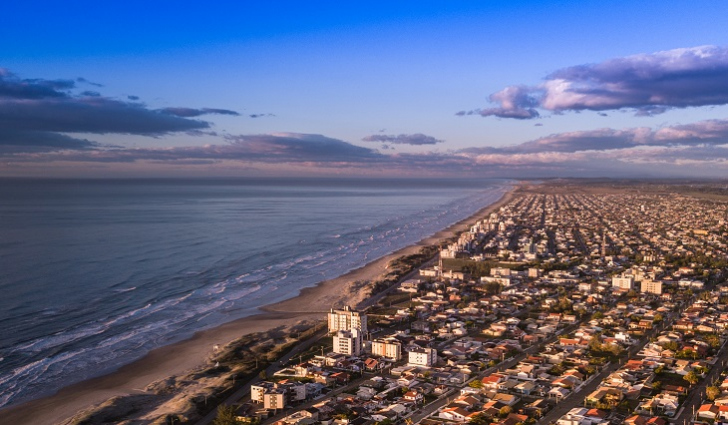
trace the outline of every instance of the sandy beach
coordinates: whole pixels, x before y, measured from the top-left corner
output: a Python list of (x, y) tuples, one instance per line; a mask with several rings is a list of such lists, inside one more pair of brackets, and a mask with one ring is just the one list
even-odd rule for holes
[[(513, 190), (507, 193), (498, 201), (482, 209), (472, 216), (413, 245), (381, 258), (337, 278), (322, 282), (314, 287), (304, 289), (296, 296), (287, 300), (261, 308), (261, 313), (230, 322), (198, 333), (186, 340), (154, 350), (142, 358), (107, 375), (88, 380), (63, 388), (56, 394), (0, 410), (0, 424), (47, 424), (62, 423), (80, 411), (102, 403), (112, 397), (146, 393), (145, 388), (154, 382), (174, 376), (178, 376), (208, 365), (215, 345), (224, 345), (245, 335), (276, 329), (287, 329), (303, 321), (321, 320), (328, 309), (345, 305), (357, 306), (368, 295), (362, 284), (375, 280), (387, 272), (387, 265), (396, 258), (417, 253), (424, 246), (436, 244), (468, 228), (471, 224), (494, 211), (511, 199), (518, 185)], [(144, 419), (133, 423), (151, 423), (149, 416), (141, 415)]]

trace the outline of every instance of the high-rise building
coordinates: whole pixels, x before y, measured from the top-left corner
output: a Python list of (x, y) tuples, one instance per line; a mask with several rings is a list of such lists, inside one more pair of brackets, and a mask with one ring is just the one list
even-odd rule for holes
[(371, 350), (373, 355), (377, 355), (382, 356), (391, 360), (398, 361), (401, 357), (401, 343), (395, 339), (377, 339), (371, 342)]
[(357, 356), (361, 354), (362, 346), (362, 335), (360, 331), (356, 329), (353, 329), (349, 331), (339, 330), (333, 338), (333, 352), (352, 356)]
[(649, 293), (658, 295), (662, 295), (662, 281), (643, 280), (641, 283), (641, 289), (640, 287), (642, 293)]
[(433, 348), (417, 348), (409, 351), (408, 356), (408, 364), (415, 366), (424, 366), (429, 367), (435, 365), (437, 361), (437, 350)]
[(357, 311), (351, 310), (350, 306), (346, 306), (342, 309), (332, 309), (328, 314), (328, 328), (329, 332), (336, 332), (341, 330), (348, 331), (355, 329), (361, 332), (362, 335), (366, 334), (367, 330), (367, 317), (365, 313), (361, 313)]
[(634, 277), (630, 276), (614, 276), (612, 279), (612, 287), (615, 287), (628, 290), (633, 289), (634, 285)]

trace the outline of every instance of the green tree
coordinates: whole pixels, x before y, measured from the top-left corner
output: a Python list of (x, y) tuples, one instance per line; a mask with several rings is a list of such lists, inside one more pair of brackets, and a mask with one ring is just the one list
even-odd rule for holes
[(221, 404), (223, 405), (218, 406), (216, 418), (212, 422), (213, 425), (237, 425), (238, 423), (236, 416), (236, 410), (234, 406), (227, 405)]
[(469, 383), (469, 386), (473, 388), (477, 388), (478, 389), (483, 388), (483, 383), (481, 380), (475, 379)]
[(472, 416), (468, 423), (471, 425), (489, 425), (491, 422), (492, 418), (491, 416), (484, 413), (479, 413), (473, 416)]
[(504, 418), (510, 414), (513, 410), (511, 406), (503, 406), (499, 411), (499, 416), (503, 418)]
[(704, 339), (706, 343), (707, 342), (711, 348), (715, 349), (721, 346), (720, 338), (717, 336), (712, 334), (710, 335), (706, 335)]
[(719, 396), (720, 396), (721, 392), (720, 388), (719, 388), (715, 386), (708, 386), (706, 389), (706, 396), (708, 400), (713, 401)]
[(670, 341), (663, 344), (663, 348), (673, 351), (677, 351), (679, 348), (679, 346), (677, 342), (675, 341)]
[(691, 386), (696, 384), (699, 380), (699, 379), (698, 375), (693, 371), (691, 371), (683, 377), (684, 380), (688, 382)]

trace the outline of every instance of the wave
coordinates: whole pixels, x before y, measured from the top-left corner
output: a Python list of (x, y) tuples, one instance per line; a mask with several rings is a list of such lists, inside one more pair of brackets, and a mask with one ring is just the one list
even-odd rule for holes
[[(370, 261), (412, 244), (468, 216), (501, 196), (506, 187), (495, 187), (485, 191), (416, 210), (407, 214), (394, 214), (382, 217), (377, 223), (341, 228), (332, 238), (331, 230), (293, 239), (293, 243), (283, 244), (284, 249), (272, 245), (264, 250), (243, 253), (235, 259), (230, 259), (227, 266), (217, 258), (215, 267), (201, 267), (193, 263), (184, 263), (176, 276), (164, 282), (145, 281), (121, 288), (113, 288), (98, 302), (112, 304), (118, 298), (127, 303), (114, 314), (82, 322), (71, 328), (16, 344), (10, 350), (2, 351), (3, 364), (0, 368), (0, 407), (56, 390), (62, 386), (90, 377), (85, 374), (108, 372), (123, 364), (140, 357), (153, 348), (179, 340), (195, 332), (255, 312), (256, 307), (287, 298), (304, 287), (313, 286), (322, 280), (330, 279), (362, 266)], [(43, 311), (49, 320), (63, 317), (63, 308)], [(218, 276), (227, 267), (234, 267), (227, 276)], [(195, 272), (184, 271), (193, 267)]]

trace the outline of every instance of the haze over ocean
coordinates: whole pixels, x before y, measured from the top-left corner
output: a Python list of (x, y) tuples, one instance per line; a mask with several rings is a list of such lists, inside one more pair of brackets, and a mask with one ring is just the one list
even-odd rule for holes
[(511, 186), (507, 180), (299, 179), (195, 180), (23, 180), (0, 180), (0, 256), (3, 266), (0, 270), (0, 324), (0, 407), (50, 393), (63, 386), (110, 371), (140, 357), (153, 348), (175, 342), (200, 330), (255, 313), (258, 307), (296, 295), (300, 289), (337, 276), (418, 241), (496, 201)]

